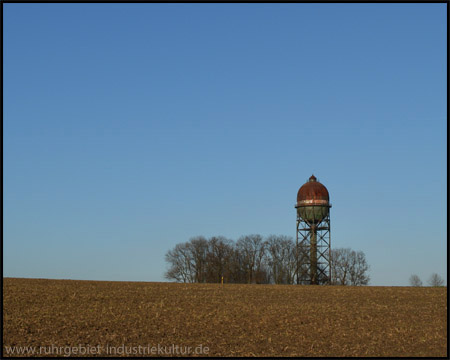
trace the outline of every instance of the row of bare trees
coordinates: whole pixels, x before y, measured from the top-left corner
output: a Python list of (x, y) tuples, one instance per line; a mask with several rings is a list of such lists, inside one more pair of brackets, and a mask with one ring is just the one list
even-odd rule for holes
[[(292, 237), (281, 235), (271, 235), (264, 239), (260, 234), (242, 236), (235, 242), (222, 236), (214, 236), (208, 239), (202, 236), (193, 237), (187, 242), (178, 244), (166, 253), (166, 260), (170, 267), (164, 276), (168, 279), (180, 282), (215, 283), (221, 282), (222, 277), (226, 283), (257, 283), (294, 284), (296, 280), (296, 270), (299, 265), (297, 261), (295, 243)], [(356, 252), (350, 249), (332, 249), (331, 256), (332, 284), (345, 285), (367, 285), (369, 281), (368, 272), (369, 268), (363, 252)]]
[(166, 261), (169, 263), (170, 267), (166, 274), (167, 279), (183, 282), (215, 283), (220, 282), (223, 276), (226, 282), (235, 283), (265, 283), (269, 282), (263, 260), (265, 253), (265, 245), (261, 235), (249, 235), (240, 238), (236, 243), (222, 236), (214, 236), (208, 239), (202, 236), (193, 237), (188, 242), (177, 244), (174, 249), (168, 251), (166, 255)]
[[(439, 275), (437, 273), (433, 273), (430, 277), (427, 282), (429, 286), (435, 287), (439, 287), (444, 286), (445, 282), (443, 278)], [(419, 287), (423, 286), (423, 285), (422, 281), (418, 275), (414, 274), (410, 277), (409, 281), (410, 285), (415, 287)]]

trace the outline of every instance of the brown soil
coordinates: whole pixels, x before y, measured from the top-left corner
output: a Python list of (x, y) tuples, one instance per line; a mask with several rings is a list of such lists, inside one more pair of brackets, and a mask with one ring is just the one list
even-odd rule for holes
[[(195, 352), (210, 356), (343, 356), (426, 357), (447, 356), (447, 288), (305, 286), (269, 285), (193, 284), (83, 281), (4, 278), (3, 356), (33, 356), (58, 356), (65, 355), (78, 356), (123, 356), (199, 356)], [(18, 346), (27, 347), (22, 354), (17, 354)], [(16, 354), (7, 353), (8, 347), (15, 347)], [(189, 345), (192, 353), (185, 353)]]

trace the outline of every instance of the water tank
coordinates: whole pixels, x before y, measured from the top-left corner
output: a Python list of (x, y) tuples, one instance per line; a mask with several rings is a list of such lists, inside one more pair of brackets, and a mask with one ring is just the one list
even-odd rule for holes
[(324, 185), (317, 181), (316, 177), (313, 174), (306, 183), (300, 187), (297, 196), (297, 202), (296, 206), (298, 215), (304, 220), (312, 225), (318, 225), (328, 214), (331, 206), (329, 202), (329, 194), (327, 189)]

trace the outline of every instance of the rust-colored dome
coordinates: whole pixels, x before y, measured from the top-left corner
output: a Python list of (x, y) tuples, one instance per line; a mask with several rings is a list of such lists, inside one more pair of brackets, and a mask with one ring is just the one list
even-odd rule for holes
[(323, 204), (329, 204), (329, 194), (327, 189), (324, 185), (317, 181), (316, 177), (313, 174), (309, 179), (309, 181), (303, 185), (301, 187), (298, 192), (297, 197), (297, 205), (318, 204), (316, 205)]

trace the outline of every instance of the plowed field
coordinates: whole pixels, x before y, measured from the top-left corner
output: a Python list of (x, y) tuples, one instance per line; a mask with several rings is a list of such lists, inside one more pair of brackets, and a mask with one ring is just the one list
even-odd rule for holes
[(271, 285), (193, 284), (83, 281), (5, 278), (3, 286), (3, 356), (152, 356), (354, 356), (382, 356), (387, 357), (408, 356), (447, 356), (447, 288), (302, 286)]

